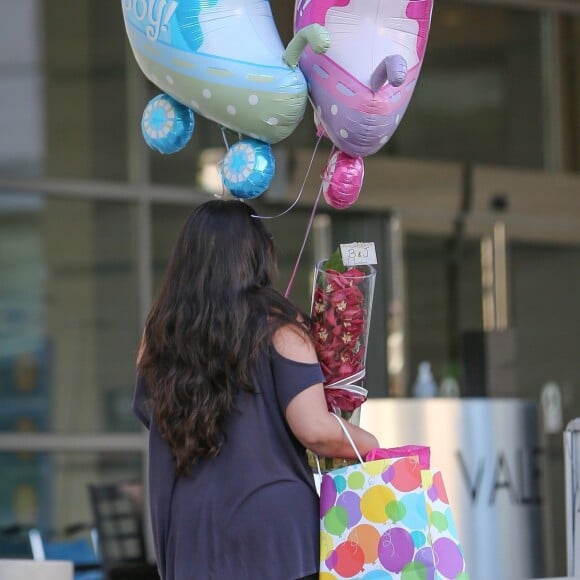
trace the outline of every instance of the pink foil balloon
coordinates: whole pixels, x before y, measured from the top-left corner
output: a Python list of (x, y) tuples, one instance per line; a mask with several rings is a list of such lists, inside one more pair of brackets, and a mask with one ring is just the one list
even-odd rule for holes
[(307, 46), (298, 65), (308, 80), (309, 96), (318, 120), (328, 137), (337, 148), (352, 156), (366, 157), (377, 152), (388, 142), (398, 127), (406, 111), (416, 86), (427, 46), (434, 0), (296, 0), (294, 28), (296, 32), (311, 24), (318, 24), (326, 28), (330, 36), (330, 48), (324, 53), (317, 54)]
[(345, 209), (353, 205), (357, 200), (361, 190), (364, 177), (364, 165), (362, 157), (352, 157), (340, 151), (332, 155), (322, 174), (322, 185), (324, 198), (329, 205), (335, 209)]

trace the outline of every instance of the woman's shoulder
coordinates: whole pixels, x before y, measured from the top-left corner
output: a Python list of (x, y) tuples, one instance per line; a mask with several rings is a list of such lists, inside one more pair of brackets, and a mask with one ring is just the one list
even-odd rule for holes
[(313, 364), (318, 362), (317, 355), (311, 338), (307, 329), (295, 324), (288, 323), (281, 326), (273, 334), (272, 341), (275, 353), (286, 359), (300, 363)]

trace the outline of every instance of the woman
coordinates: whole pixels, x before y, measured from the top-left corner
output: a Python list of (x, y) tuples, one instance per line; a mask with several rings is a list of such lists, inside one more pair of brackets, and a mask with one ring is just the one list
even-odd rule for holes
[[(300, 578), (317, 578), (319, 533), (318, 497), (305, 452), (306, 447), (320, 455), (350, 458), (355, 455), (336, 420), (328, 413), (322, 387), (323, 377), (302, 314), (272, 287), (276, 264), (272, 241), (261, 220), (253, 217), (253, 210), (243, 202), (215, 200), (201, 205), (189, 216), (174, 247), (163, 286), (147, 320), (139, 356), (134, 411), (149, 430), (149, 496), (155, 547), (161, 577), (165, 580), (294, 580)], [(346, 426), (362, 454), (379, 445), (375, 437), (354, 425)]]

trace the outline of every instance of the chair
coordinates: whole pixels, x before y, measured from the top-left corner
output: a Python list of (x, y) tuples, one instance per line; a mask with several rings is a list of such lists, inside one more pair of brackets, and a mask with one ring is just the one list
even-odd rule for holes
[(0, 529), (0, 558), (7, 559), (29, 559), (32, 557), (28, 534), (28, 527), (22, 525), (17, 523), (1, 526)]
[(155, 565), (147, 561), (142, 518), (140, 487), (128, 482), (118, 482), (109, 484), (89, 485), (89, 494), (98, 540), (98, 551), (101, 557), (107, 580), (159, 580), (159, 576)]
[(64, 560), (72, 562), (74, 566), (74, 580), (103, 580), (104, 576), (101, 563), (97, 555), (95, 547), (96, 537), (96, 530), (82, 524), (75, 524), (64, 529), (61, 533), (49, 532), (43, 532), (37, 528), (31, 528), (28, 533), (32, 555), (35, 561), (45, 561)]

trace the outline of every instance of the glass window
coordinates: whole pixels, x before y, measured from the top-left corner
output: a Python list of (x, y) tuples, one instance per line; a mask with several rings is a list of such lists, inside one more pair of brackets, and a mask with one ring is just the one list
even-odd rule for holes
[(195, 206), (190, 206), (162, 204), (154, 204), (152, 207), (152, 241), (153, 277), (154, 297), (157, 296), (164, 278), (171, 253), (177, 237), (187, 218)]
[(86, 1), (69, 3), (55, 2), (37, 2), (42, 8), (37, 16), (42, 24), (44, 79), (43, 105), (45, 118), (45, 174), (49, 176), (89, 179), (123, 180), (127, 177), (128, 123), (140, 123), (140, 117), (128, 120), (126, 84), (126, 36), (120, 6), (115, 2)]
[(565, 115), (569, 120), (565, 126), (566, 146), (569, 152), (567, 162), (571, 170), (580, 171), (580, 16), (570, 16), (564, 19), (563, 32), (563, 61), (564, 107)]
[(130, 405), (134, 384), (134, 362), (139, 335), (138, 322), (135, 228), (135, 209), (126, 203), (48, 198), (38, 195), (0, 193), (0, 392), (3, 402), (0, 412), (0, 430), (77, 432), (137, 430), (139, 426), (131, 413)]
[(461, 345), (464, 332), (482, 329), (482, 305), (480, 251), (479, 240), (463, 239), (458, 247), (452, 238), (408, 233), (405, 237), (405, 274), (407, 326), (408, 370), (409, 390), (415, 381), (418, 366), (421, 361), (431, 362), (435, 379), (439, 382), (447, 373), (462, 381)]
[(542, 82), (540, 24), (540, 12), (479, 5), (473, 3), (442, 1), (435, 3), (428, 45), (420, 78), (406, 115), (386, 151), (402, 156), (531, 167), (541, 167), (543, 159), (542, 142)]
[(511, 309), (517, 335), (518, 379), (523, 394), (535, 399), (546, 382), (555, 381), (563, 388), (565, 421), (575, 418), (580, 412), (580, 398), (577, 387), (580, 382), (580, 359), (577, 352), (580, 339), (580, 248), (571, 246), (542, 245), (522, 242), (513, 242), (510, 247), (511, 293)]

